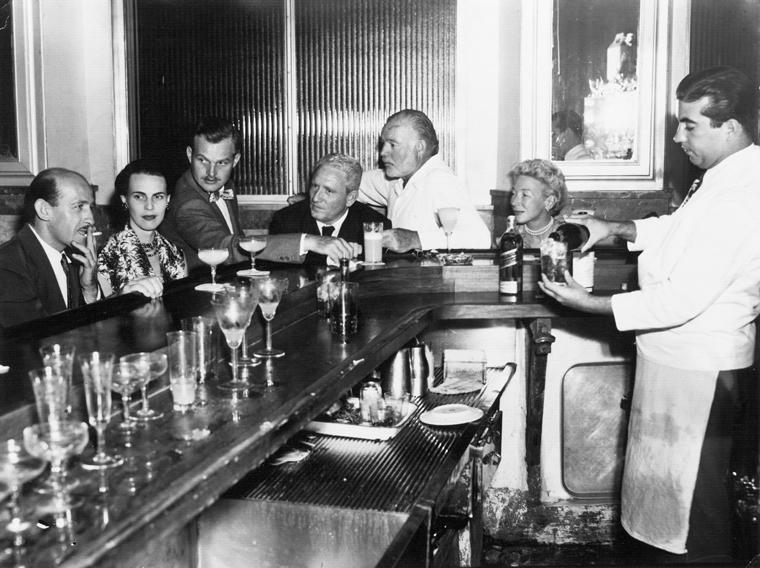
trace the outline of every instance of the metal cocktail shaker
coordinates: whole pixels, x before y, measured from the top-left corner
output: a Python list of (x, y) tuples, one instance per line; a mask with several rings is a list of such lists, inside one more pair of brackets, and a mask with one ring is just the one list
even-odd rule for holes
[(425, 345), (420, 344), (409, 347), (411, 374), (411, 396), (418, 397), (424, 396), (427, 392), (428, 386), (429, 367)]
[(402, 349), (381, 366), (381, 384), (383, 393), (392, 397), (402, 397), (411, 392), (411, 372), (409, 352), (407, 349)]

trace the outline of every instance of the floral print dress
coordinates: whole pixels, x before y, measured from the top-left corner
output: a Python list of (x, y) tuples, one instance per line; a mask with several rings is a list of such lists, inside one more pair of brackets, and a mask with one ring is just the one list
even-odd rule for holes
[(156, 231), (154, 238), (154, 244), (158, 257), (161, 274), (155, 274), (147, 255), (135, 232), (128, 225), (124, 230), (111, 236), (106, 244), (98, 255), (98, 272), (101, 279), (109, 281), (114, 292), (118, 292), (124, 285), (133, 280), (148, 276), (159, 276), (164, 281), (180, 279), (186, 275), (186, 264), (183, 254), (179, 248)]

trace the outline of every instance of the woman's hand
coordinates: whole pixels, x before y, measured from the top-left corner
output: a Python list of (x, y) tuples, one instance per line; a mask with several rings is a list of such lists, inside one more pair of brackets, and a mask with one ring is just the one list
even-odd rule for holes
[(150, 298), (158, 298), (162, 296), (163, 292), (163, 283), (160, 278), (153, 276), (148, 276), (133, 280), (125, 284), (120, 291), (120, 294), (124, 294), (132, 292), (138, 292)]

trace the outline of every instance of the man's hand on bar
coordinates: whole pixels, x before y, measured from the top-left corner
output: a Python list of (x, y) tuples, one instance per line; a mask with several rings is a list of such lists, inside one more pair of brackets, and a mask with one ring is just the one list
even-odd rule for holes
[(362, 251), (362, 246), (356, 243), (348, 242), (341, 238), (306, 234), (304, 238), (304, 246), (306, 250), (325, 255), (329, 258), (333, 260), (335, 264), (339, 263), (340, 259), (345, 258), (351, 259), (357, 257)]
[(565, 270), (566, 285), (550, 281), (543, 273), (541, 279), (538, 283), (539, 288), (548, 296), (563, 305), (584, 312), (608, 315), (612, 315), (612, 310), (610, 297), (604, 296), (596, 296), (591, 294), (582, 286), (577, 283), (572, 277), (569, 271)]
[(417, 249), (421, 249), (421, 245), (417, 231), (397, 228), (399, 229), (388, 229), (383, 231), (383, 239), (382, 246), (394, 252), (401, 253)]

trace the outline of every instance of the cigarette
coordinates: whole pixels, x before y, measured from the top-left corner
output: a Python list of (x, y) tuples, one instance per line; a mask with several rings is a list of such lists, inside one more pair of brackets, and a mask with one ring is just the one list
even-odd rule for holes
[(92, 234), (92, 236), (101, 236), (103, 234), (102, 231), (93, 231)]

